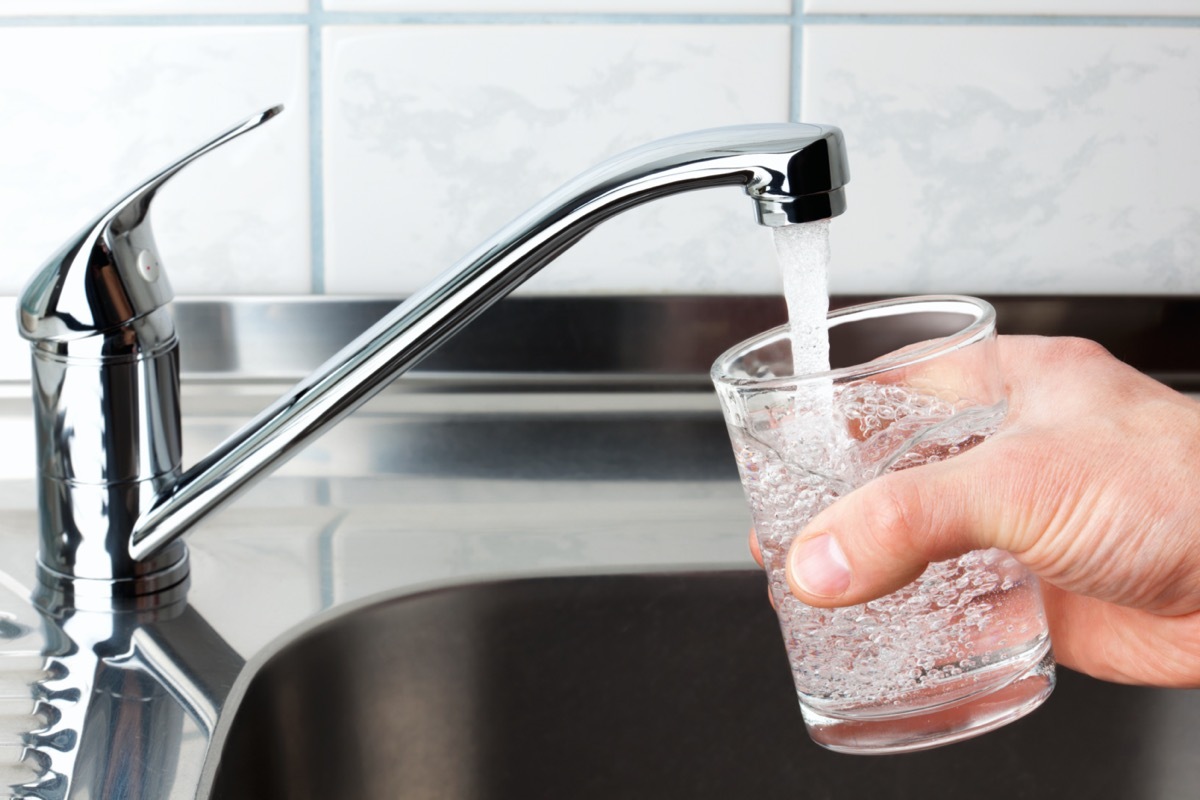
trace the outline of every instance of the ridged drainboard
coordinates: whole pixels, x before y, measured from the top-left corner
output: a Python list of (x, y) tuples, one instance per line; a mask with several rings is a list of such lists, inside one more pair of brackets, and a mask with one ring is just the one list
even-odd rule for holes
[(0, 788), (0, 798), (56, 797), (54, 786), (45, 782), (49, 757), (29, 747), (50, 722), (47, 715), (38, 711), (41, 706), (35, 698), (48, 677), (45, 655), (47, 640), (41, 619), (29, 604), (27, 589), (0, 572)]

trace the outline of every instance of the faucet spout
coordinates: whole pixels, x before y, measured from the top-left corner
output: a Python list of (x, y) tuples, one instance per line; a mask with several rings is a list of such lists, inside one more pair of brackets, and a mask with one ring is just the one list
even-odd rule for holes
[(765, 124), (699, 131), (653, 142), (608, 160), (574, 178), (484, 243), (361, 335), (190, 469), (155, 482), (153, 494), (129, 520), (122, 557), (140, 565), (164, 557), (181, 535), (216, 508), (236, 496), (362, 404), (603, 221), (633, 207), (672, 194), (715, 186), (741, 185), (754, 202), (758, 222), (769, 227), (826, 219), (845, 211), (844, 186), (849, 176), (841, 132), (835, 127), (798, 124)]
[(576, 177), (496, 234), (360, 336), (181, 477), (134, 526), (129, 552), (135, 560), (148, 557), (180, 536), (195, 523), (343, 418), (604, 220), (655, 198), (712, 186), (741, 185), (754, 200), (759, 223), (772, 227), (829, 218), (844, 213), (848, 170), (841, 131), (834, 127), (798, 124), (762, 124), (701, 131), (652, 142), (611, 159)]

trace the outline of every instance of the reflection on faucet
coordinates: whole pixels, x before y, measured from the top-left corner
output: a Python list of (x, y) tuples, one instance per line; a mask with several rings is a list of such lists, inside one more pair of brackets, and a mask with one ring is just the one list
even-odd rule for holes
[(655, 142), (620, 155), (578, 176), (481, 245), (425, 289), (411, 297), (189, 470), (182, 469), (178, 345), (170, 302), (173, 295), (152, 235), (148, 211), (159, 188), (186, 164), (278, 115), (276, 106), (228, 130), (134, 189), (67, 242), (31, 280), (20, 300), (19, 330), (31, 342), (38, 459), (39, 546), (37, 603), (43, 610), (48, 640), (46, 674), (35, 690), (46, 727), (28, 737), (29, 757), (37, 761), (41, 778), (18, 789), (25, 797), (164, 797), (185, 766), (173, 761), (189, 724), (206, 744), (242, 660), (185, 602), (189, 557), (180, 536), (207, 514), (276, 468), (606, 219), (656, 198), (708, 187), (738, 185), (752, 198), (759, 223), (773, 227), (828, 218), (844, 212), (848, 175), (841, 133), (834, 127), (794, 124), (744, 126), (692, 133)]
[(179, 760), (186, 728), (198, 731), (199, 758), (187, 768), (196, 769), (214, 729), (220, 708), (245, 662), (183, 599), (161, 607), (85, 610), (57, 604), (52, 598), (42, 598), (44, 631), (46, 639), (44, 677), (31, 686), (36, 714), (46, 725), (25, 735), (25, 759), (37, 774), (36, 780), (10, 787), (16, 797), (61, 800), (70, 797), (115, 798), (157, 798), (170, 796), (173, 785), (181, 779), (195, 785), (194, 776), (181, 774)]

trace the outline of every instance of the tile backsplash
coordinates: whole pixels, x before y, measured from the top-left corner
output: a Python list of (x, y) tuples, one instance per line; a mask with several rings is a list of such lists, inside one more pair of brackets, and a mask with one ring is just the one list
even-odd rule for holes
[[(179, 294), (403, 294), (413, 291), (557, 185), (607, 156), (654, 138), (697, 128), (788, 119), (837, 124), (846, 134), (852, 173), (847, 214), (834, 222), (831, 290), (841, 293), (981, 292), (1014, 293), (1200, 294), (1200, 4), (1191, 0), (1061, 0), (1043, 3), (970, 0), (794, 0), (630, 0), (273, 0), (10, 0), (0, 5), (0, 208), (8, 247), (0, 294), (14, 295), (48, 254), (122, 192), (225, 127), (269, 105), (285, 103), (285, 114), (183, 171), (156, 200), (156, 238)], [(734, 293), (779, 291), (771, 240), (736, 189), (697, 192), (640, 207), (606, 223), (519, 291), (538, 293)]]
[[(337, 27), (325, 31), (325, 232), (326, 288), (332, 292), (407, 292), (421, 287), (469, 249), (577, 172), (607, 156), (675, 132), (759, 119), (787, 119), (790, 34), (786, 25), (555, 25)], [(604, 224), (528, 283), (529, 290), (599, 292), (721, 289), (733, 285), (743, 259), (770, 266), (772, 236), (753, 221), (753, 207), (732, 188), (657, 201), (632, 210)], [(770, 269), (748, 274), (764, 292), (773, 288)], [(462, 51), (471, 57), (444, 57)]]

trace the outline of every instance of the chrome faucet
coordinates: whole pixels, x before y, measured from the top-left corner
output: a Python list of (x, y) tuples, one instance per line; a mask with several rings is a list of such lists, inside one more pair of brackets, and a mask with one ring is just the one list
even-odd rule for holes
[(114, 602), (165, 603), (184, 592), (188, 571), (187, 550), (180, 536), (210, 512), (265, 476), (607, 218), (659, 197), (712, 186), (741, 185), (753, 201), (759, 223), (772, 227), (829, 218), (845, 211), (844, 185), (849, 178), (840, 130), (829, 126), (769, 124), (700, 131), (650, 143), (600, 164), (564, 185), (394, 310), (190, 469), (182, 470), (178, 346), (170, 303), (173, 296), (151, 232), (149, 213), (157, 190), (186, 164), (276, 116), (283, 108), (276, 106), (240, 123), (147, 180), (90, 223), (46, 263), (24, 290), (19, 309), (20, 332), (31, 342), (39, 472), (40, 591), (78, 608)]

